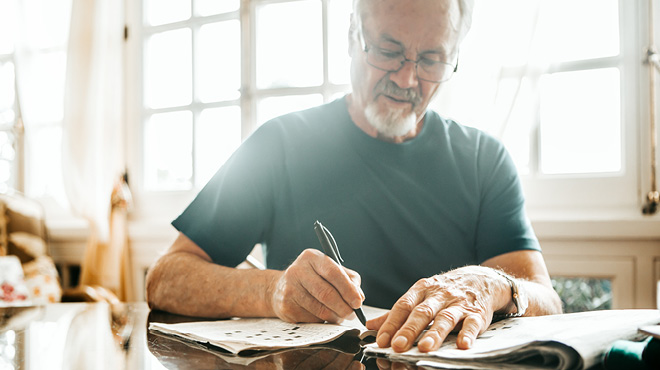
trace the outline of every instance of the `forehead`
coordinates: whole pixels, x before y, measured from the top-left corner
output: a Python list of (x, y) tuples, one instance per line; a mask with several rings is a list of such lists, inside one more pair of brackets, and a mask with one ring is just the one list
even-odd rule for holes
[(433, 49), (441, 47), (449, 51), (453, 49), (457, 41), (460, 22), (460, 10), (456, 0), (360, 0), (357, 8), (362, 24), (362, 28), (372, 39), (377, 40), (392, 38), (409, 47), (417, 49)]

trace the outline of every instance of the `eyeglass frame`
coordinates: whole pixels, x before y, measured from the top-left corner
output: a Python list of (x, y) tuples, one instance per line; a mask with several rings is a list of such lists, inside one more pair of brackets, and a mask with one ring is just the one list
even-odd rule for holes
[[(401, 55), (403, 58), (400, 63), (399, 68), (394, 70), (386, 69), (376, 66), (369, 62), (369, 52), (372, 48), (367, 44), (362, 27), (359, 27), (358, 36), (360, 42), (362, 47), (362, 51), (367, 55), (367, 64), (379, 70), (387, 72), (397, 72), (402, 69), (406, 62), (412, 62), (415, 66), (415, 73), (418, 80), (434, 83), (442, 83), (450, 80), (453, 74), (457, 72), (458, 68), (459, 57), (460, 53), (457, 51), (456, 63), (452, 65), (451, 63), (439, 61), (430, 60), (434, 63), (447, 65), (453, 68), (451, 75), (446, 79), (438, 81), (435, 81), (419, 77), (418, 66), (419, 62), (424, 58), (422, 56), (416, 60), (408, 59), (402, 51)], [(375, 48), (379, 48), (376, 45)]]

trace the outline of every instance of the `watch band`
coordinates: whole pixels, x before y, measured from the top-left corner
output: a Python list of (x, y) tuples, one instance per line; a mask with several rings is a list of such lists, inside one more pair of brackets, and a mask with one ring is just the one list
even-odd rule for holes
[(514, 313), (496, 314), (496, 316), (500, 318), (504, 318), (519, 317), (524, 315), (526, 311), (527, 305), (525, 301), (521, 297), (516, 281), (512, 277), (505, 273), (495, 268), (494, 271), (507, 280), (511, 288), (512, 300), (513, 303), (516, 308), (516, 312)]

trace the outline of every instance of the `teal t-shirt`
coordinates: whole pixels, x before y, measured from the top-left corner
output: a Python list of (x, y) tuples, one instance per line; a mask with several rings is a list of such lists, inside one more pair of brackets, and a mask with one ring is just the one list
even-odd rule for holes
[(462, 126), (428, 110), (421, 132), (413, 139), (400, 144), (389, 143), (368, 136), (353, 123), (348, 113), (345, 97), (322, 106), (281, 116), (266, 123), (251, 135), (209, 182), (173, 225), (207, 252), (215, 263), (233, 267), (244, 260), (256, 243), (264, 244), (267, 268), (284, 269), (306, 248), (322, 249), (312, 226), (317, 219), (330, 230), (335, 238), (346, 266), (360, 273), (367, 305), (389, 307), (418, 280), (465, 265), (478, 264), (492, 257), (511, 251), (540, 248), (524, 210), (524, 200), (515, 167), (504, 147), (495, 139), (476, 129)]

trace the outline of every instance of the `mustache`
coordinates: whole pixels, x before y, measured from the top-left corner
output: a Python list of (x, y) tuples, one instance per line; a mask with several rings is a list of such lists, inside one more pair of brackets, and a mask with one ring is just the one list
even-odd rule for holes
[(401, 88), (392, 81), (388, 79), (383, 79), (376, 87), (377, 96), (379, 94), (389, 95), (396, 98), (400, 100), (405, 100), (410, 102), (414, 105), (420, 104), (422, 99), (418, 91), (414, 89), (405, 89)]

